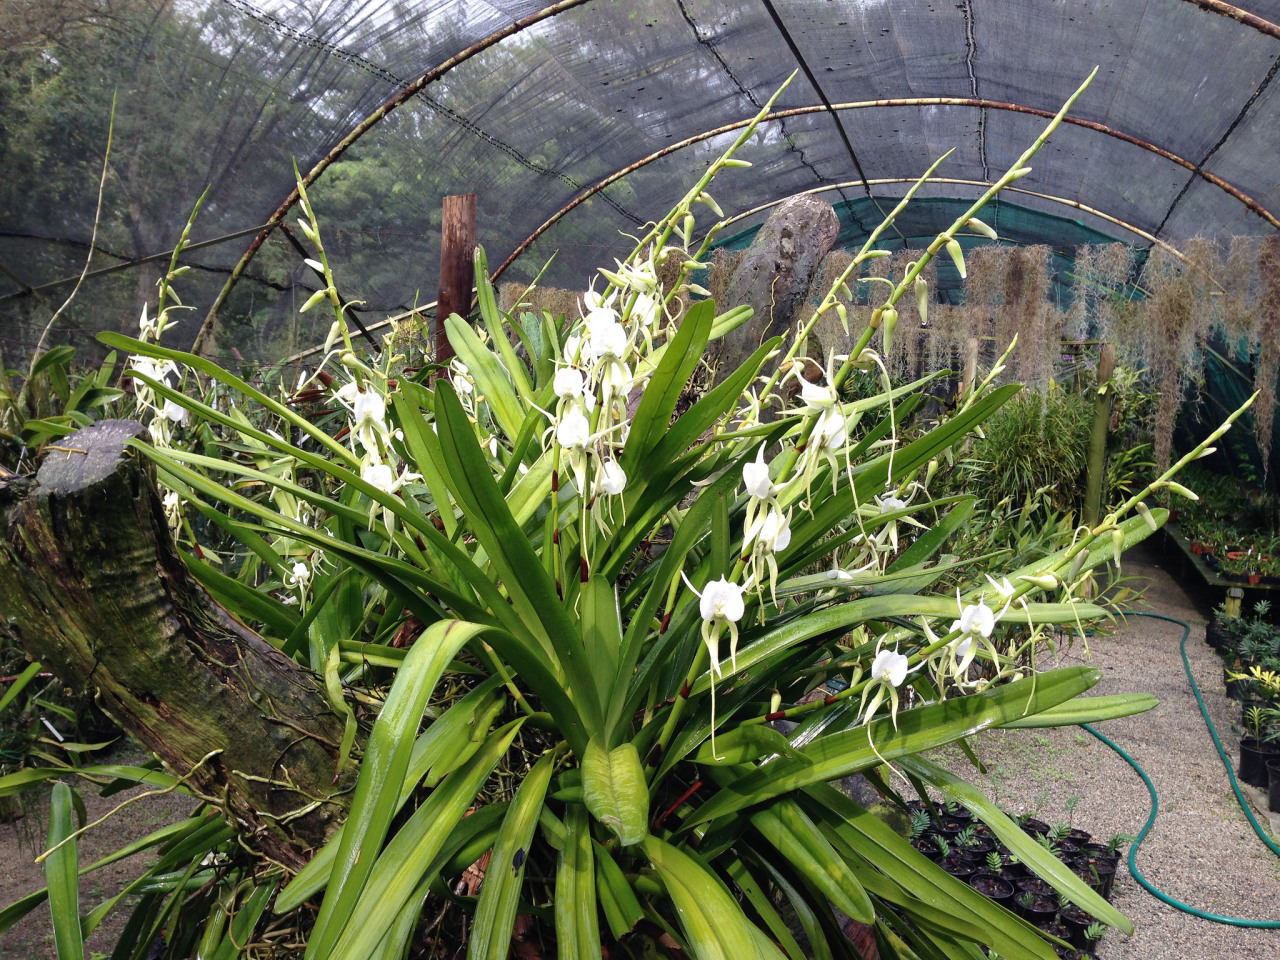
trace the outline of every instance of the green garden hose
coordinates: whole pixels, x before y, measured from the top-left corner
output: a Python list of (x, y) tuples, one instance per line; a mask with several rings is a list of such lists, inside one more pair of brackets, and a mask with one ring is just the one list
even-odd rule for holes
[[(1120, 755), (1140, 776), (1146, 785), (1151, 796), (1151, 813), (1131, 847), (1128, 856), (1128, 867), (1131, 874), (1143, 888), (1160, 900), (1181, 911), (1209, 921), (1242, 928), (1280, 929), (1280, 920), (1260, 921), (1224, 916), (1201, 910), (1179, 901), (1156, 888), (1138, 869), (1136, 859), (1139, 846), (1155, 822), (1158, 811), (1158, 797), (1154, 785), (1142, 767), (1124, 750), (1111, 740), (1088, 725), (1080, 726)], [(1267, 834), (1260, 825), (1243, 794), (1236, 779), (1232, 766), (1206, 708), (1198, 687), (1194, 679), (1186, 652), (1186, 642), (1191, 630), (1189, 623), (1168, 616), (1134, 611), (1132, 615), (1167, 621), (1183, 627), (1180, 649), (1186, 674), (1206, 725), (1225, 768), (1238, 802), (1258, 836), (1273, 853), (1280, 855), (1280, 848)]]

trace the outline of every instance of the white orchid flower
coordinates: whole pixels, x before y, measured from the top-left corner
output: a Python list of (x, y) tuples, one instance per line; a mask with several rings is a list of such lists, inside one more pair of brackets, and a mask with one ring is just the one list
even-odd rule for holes
[(821, 385), (810, 382), (801, 375), (799, 378), (801, 382), (801, 388), (800, 395), (803, 402), (811, 409), (830, 410), (835, 403), (837, 398), (834, 389), (829, 385)]
[(584, 385), (583, 371), (571, 366), (557, 368), (553, 382), (553, 388), (555, 395), (559, 398), (579, 398), (583, 395)]
[(562, 416), (556, 430), (556, 441), (560, 446), (570, 450), (580, 450), (586, 446), (590, 436), (590, 424), (580, 408), (572, 407)]
[(612, 320), (587, 327), (588, 336), (587, 347), (593, 360), (598, 361), (610, 359), (620, 359), (625, 356), (630, 346), (630, 340), (624, 327), (618, 322)]
[(718, 641), (721, 628), (727, 624), (731, 634), (731, 662), (736, 670), (737, 623), (745, 612), (745, 603), (743, 597), (744, 587), (729, 581), (722, 575), (718, 580), (708, 582), (700, 593), (689, 581), (682, 570), (681, 575), (689, 589), (699, 598), (699, 610), (703, 621), (701, 633), (709, 654), (712, 676), (722, 676), (718, 648)]
[(394, 493), (396, 488), (396, 479), (394, 471), (390, 465), (380, 462), (372, 462), (364, 466), (360, 477), (367, 483), (385, 493)]
[(909, 658), (895, 650), (884, 649), (879, 651), (873, 661), (870, 678), (863, 690), (859, 711), (862, 715), (862, 724), (869, 723), (885, 699), (889, 699), (891, 707), (891, 716), (896, 729), (896, 715), (899, 703), (898, 689), (905, 681), (909, 671)]
[(183, 407), (170, 398), (166, 398), (162, 410), (163, 416), (175, 424), (181, 424), (185, 423), (187, 419), (188, 411)]
[(744, 486), (748, 494), (753, 498), (759, 500), (767, 500), (773, 496), (774, 491), (770, 478), (769, 465), (764, 461), (765, 447), (763, 443), (759, 448), (756, 460), (744, 464), (742, 470)]
[(284, 580), (285, 584), (292, 587), (304, 588), (311, 578), (312, 572), (308, 565), (302, 561), (294, 561), (291, 572), (285, 575)]
[(901, 686), (907, 674), (909, 662), (908, 658), (897, 651), (885, 649), (879, 652), (873, 662), (871, 669), (871, 679), (876, 680), (886, 680), (895, 688)]
[[(961, 607), (960, 619), (952, 623), (952, 631), (957, 629), (964, 635), (980, 634), (983, 638), (989, 638), (994, 628), (996, 620), (994, 612), (981, 600), (975, 605), (965, 605)], [(957, 589), (957, 598), (959, 602), (959, 595)]]
[(627, 478), (624, 470), (616, 460), (608, 460), (601, 463), (597, 475), (593, 481), (593, 496), (597, 496), (602, 493), (614, 496), (620, 495), (625, 489)]

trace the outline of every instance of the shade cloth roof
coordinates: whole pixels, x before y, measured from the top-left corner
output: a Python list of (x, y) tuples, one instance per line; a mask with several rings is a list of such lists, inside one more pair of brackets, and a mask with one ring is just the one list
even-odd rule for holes
[[(946, 149), (956, 149), (924, 195), (941, 200), (974, 197), (1015, 158), (1095, 64), (1099, 76), (1017, 186), (1018, 241), (1070, 245), (1074, 235), (1138, 243), (1272, 233), (1280, 227), (1280, 0), (1251, 0), (1232, 6), (1210, 0), (954, 0), (904, 3), (887, 0), (569, 0), (559, 2), (356, 0), (182, 0), (178, 3), (102, 1), (119, 9), (116, 44), (98, 72), (119, 82), (118, 131), (154, 108), (154, 73), (165, 72), (168, 116), (207, 118), (197, 164), (141, 155), (132, 189), (180, 197), (142, 231), (119, 230), (109, 264), (161, 252), (175, 240), (189, 206), (206, 181), (214, 185), (194, 234), (197, 239), (239, 235), (188, 255), (209, 273), (194, 292), (190, 334), (260, 227), (278, 213), (292, 186), (291, 157), (314, 176), (312, 198), (343, 243), (334, 251), (344, 296), (366, 300), (373, 316), (434, 298), (440, 199), (448, 193), (478, 193), (478, 234), (495, 268), (511, 259), (510, 277), (529, 278), (558, 250), (547, 281), (572, 286), (628, 247), (624, 234), (664, 211), (793, 71), (800, 70), (768, 120), (739, 154), (755, 167), (725, 176), (712, 192), (730, 217), (792, 194), (818, 189), (844, 212), (846, 240), (875, 225), (881, 208)], [(0, 308), (7, 308), (68, 264), (49, 253), (49, 243), (84, 244), (91, 233), (96, 181), (74, 196), (29, 197), (0, 211)], [(225, 310), (244, 328), (284, 322), (302, 288), (316, 286), (297, 253), (275, 236), (270, 270), (253, 261)], [(889, 240), (920, 247), (955, 214), (955, 203), (930, 202)], [(138, 139), (131, 146), (172, 155), (174, 145)], [(761, 222), (767, 207), (734, 223), (729, 233)]]

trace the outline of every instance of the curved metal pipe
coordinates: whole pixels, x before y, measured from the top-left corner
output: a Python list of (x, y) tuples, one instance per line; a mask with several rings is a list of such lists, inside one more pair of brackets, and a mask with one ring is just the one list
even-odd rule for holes
[[(667, 146), (615, 172), (577, 196), (546, 221), (513, 251), (493, 273), (495, 279), (548, 229), (588, 198), (633, 172), (655, 161), (693, 145), (745, 126), (750, 120), (744, 119), (697, 134)], [(1100, 123), (1068, 116), (1062, 122), (1093, 130), (1151, 152), (1188, 170), (1227, 193), (1279, 231), (1280, 220), (1266, 208), (1231, 184), (1191, 162), (1158, 146)], [(1050, 119), (1054, 116), (1052, 112), (1019, 104), (976, 98), (927, 97), (872, 100), (837, 104), (832, 106), (835, 111), (889, 107), (934, 106), (962, 106), (1022, 113)], [(785, 120), (790, 117), (826, 112), (826, 105), (811, 105), (771, 113), (764, 122)]]
[[(528, 16), (517, 20), (494, 32), (428, 71), (391, 97), (353, 129), (315, 164), (302, 179), (304, 187), (309, 186), (350, 147), (389, 113), (410, 99), (424, 88), (457, 66), (505, 39), (564, 11), (584, 4), (590, 0), (561, 0)], [(207, 313), (191, 349), (195, 354), (199, 352), (231, 290), (258, 250), (275, 228), (282, 222), (300, 197), (296, 185), (245, 251)]]
[[(1163, 249), (1184, 262), (1190, 262), (1177, 248), (1134, 225), (1081, 202), (1058, 196), (1008, 185), (1001, 193), (1018, 193), (1049, 201), (1076, 209), (1120, 227)], [(795, 196), (814, 195), (857, 185), (864, 181), (859, 180), (828, 185), (803, 191), (762, 204), (728, 218), (723, 222), (726, 226), (778, 205)], [(990, 188), (993, 184), (987, 181), (957, 178), (931, 178), (929, 182)], [(871, 185), (914, 183), (916, 178), (882, 178), (865, 181)]]
[(1206, 11), (1215, 13), (1233, 19), (1262, 33), (1280, 40), (1280, 26), (1230, 4), (1216, 0), (1186, 0)]

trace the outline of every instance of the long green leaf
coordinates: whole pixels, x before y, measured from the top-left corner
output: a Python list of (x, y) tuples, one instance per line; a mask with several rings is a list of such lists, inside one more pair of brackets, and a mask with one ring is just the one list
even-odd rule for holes
[(1086, 697), (1079, 697), (1037, 714), (1002, 725), (1003, 729), (1026, 729), (1065, 726), (1101, 722), (1148, 711), (1159, 705), (1159, 699), (1150, 694), (1139, 693)]
[(42, 664), (38, 661), (28, 665), (11, 684), (9, 688), (0, 700), (0, 712), (18, 697), (28, 684), (32, 681), (42, 668)]
[(563, 667), (569, 681), (571, 697), (585, 725), (584, 733), (589, 739), (602, 725), (601, 709), (590, 667), (585, 660), (581, 635), (556, 594), (554, 584), (542, 566), (541, 559), (513, 517), (478, 446), (473, 429), (452, 388), (441, 380), (437, 385), (438, 430), (452, 490), (465, 511), (477, 539), (481, 543), (503, 583), (517, 613), (524, 617), (549, 655)]
[(610, 704), (615, 693), (613, 687), (617, 681), (618, 659), (623, 643), (620, 614), (614, 586), (600, 574), (593, 574), (583, 589), (580, 600), (583, 642), (595, 678), (597, 695), (601, 704)]
[(385, 932), (422, 881), (438, 866), (438, 857), (481, 786), (506, 751), (523, 723), (522, 719), (513, 722), (491, 736), (470, 761), (446, 777), (396, 834), (377, 858), (365, 889), (350, 913), (345, 926), (332, 949), (319, 955), (328, 960), (364, 960), (377, 946)]
[(380, 848), (396, 810), (404, 777), (409, 764), (416, 732), (427, 702), (446, 666), (466, 642), (485, 632), (488, 627), (456, 621), (432, 623), (414, 645), (398, 672), (366, 746), (349, 814), (340, 838), (334, 840), (338, 845), (330, 881), (305, 956), (327, 958), (343, 928), (347, 925), (373, 868), (375, 859), (368, 852)]
[(511, 938), (523, 881), (526, 858), (544, 801), (553, 768), (553, 755), (545, 754), (533, 767), (518, 788), (495, 842), (476, 910), (468, 952), (470, 960), (506, 960), (511, 948)]
[(489, 405), (506, 435), (513, 441), (518, 435), (524, 418), (520, 400), (510, 378), (499, 359), (482, 343), (470, 325), (454, 314), (447, 318), (445, 323), (449, 341), (475, 381), (477, 391)]
[[(570, 804), (566, 812), (565, 823), (567, 831), (566, 842), (559, 855), (556, 874), (554, 912), (558, 960), (599, 960), (601, 951), (596, 891), (597, 887), (589, 818), (582, 804)], [(616, 939), (627, 931), (615, 932)]]
[[(479, 685), (452, 706), (425, 731), (415, 742), (401, 787), (396, 812), (400, 810), (420, 783), (430, 787), (474, 754), (487, 734), (488, 728), (504, 702), (495, 692), (502, 678), (494, 677)], [(276, 898), (274, 911), (278, 916), (291, 912), (323, 888), (329, 879), (338, 848), (338, 834), (346, 828), (343, 824), (330, 842), (321, 848)]]
[(839, 909), (858, 922), (872, 923), (876, 912), (858, 879), (818, 829), (793, 800), (784, 798), (751, 814), (751, 823), (770, 844), (810, 880)]
[(697, 857), (650, 835), (642, 843), (643, 852), (657, 870), (675, 907), (687, 947), (697, 960), (783, 960), (782, 954), (766, 939), (752, 934), (757, 930), (722, 884)]
[(60, 782), (53, 785), (48, 836), (48, 848), (62, 845), (47, 857), (44, 867), (58, 960), (83, 960), (84, 954), (83, 939), (80, 920), (78, 883), (78, 856), (76, 840), (71, 838), (74, 831), (71, 790), (66, 784)]
[(778, 758), (728, 784), (684, 822), (686, 829), (805, 786), (846, 776), (871, 766), (941, 746), (982, 730), (1035, 714), (1077, 696), (1097, 683), (1102, 673), (1093, 667), (1073, 667), (1050, 671), (970, 695), (900, 712), (895, 725), (889, 717), (876, 720), (868, 725), (819, 737), (803, 747), (808, 762)]
[(952, 877), (913, 848), (907, 840), (895, 832), (880, 818), (865, 810), (830, 784), (820, 783), (804, 788), (804, 793), (813, 799), (813, 804), (805, 803), (813, 815), (826, 818), (838, 835), (854, 851), (920, 901), (938, 910), (940, 916), (955, 912), (965, 921), (987, 931), (990, 946), (1008, 960), (1054, 960), (1056, 954), (1028, 923), (979, 894), (966, 884)]
[(1129, 920), (1095, 891), (1088, 887), (1076, 874), (1053, 854), (1031, 838), (975, 787), (922, 757), (904, 757), (901, 763), (911, 774), (942, 792), (945, 796), (955, 800), (984, 822), (1002, 843), (1029, 868), (1067, 896), (1076, 904), (1101, 921), (1132, 936), (1133, 926)]
[(684, 316), (676, 333), (648, 383), (631, 423), (624, 458), (624, 466), (629, 473), (637, 472), (646, 455), (657, 443), (667, 428), (681, 393), (700, 361), (710, 335), (714, 318), (714, 301), (706, 300), (693, 305)]

